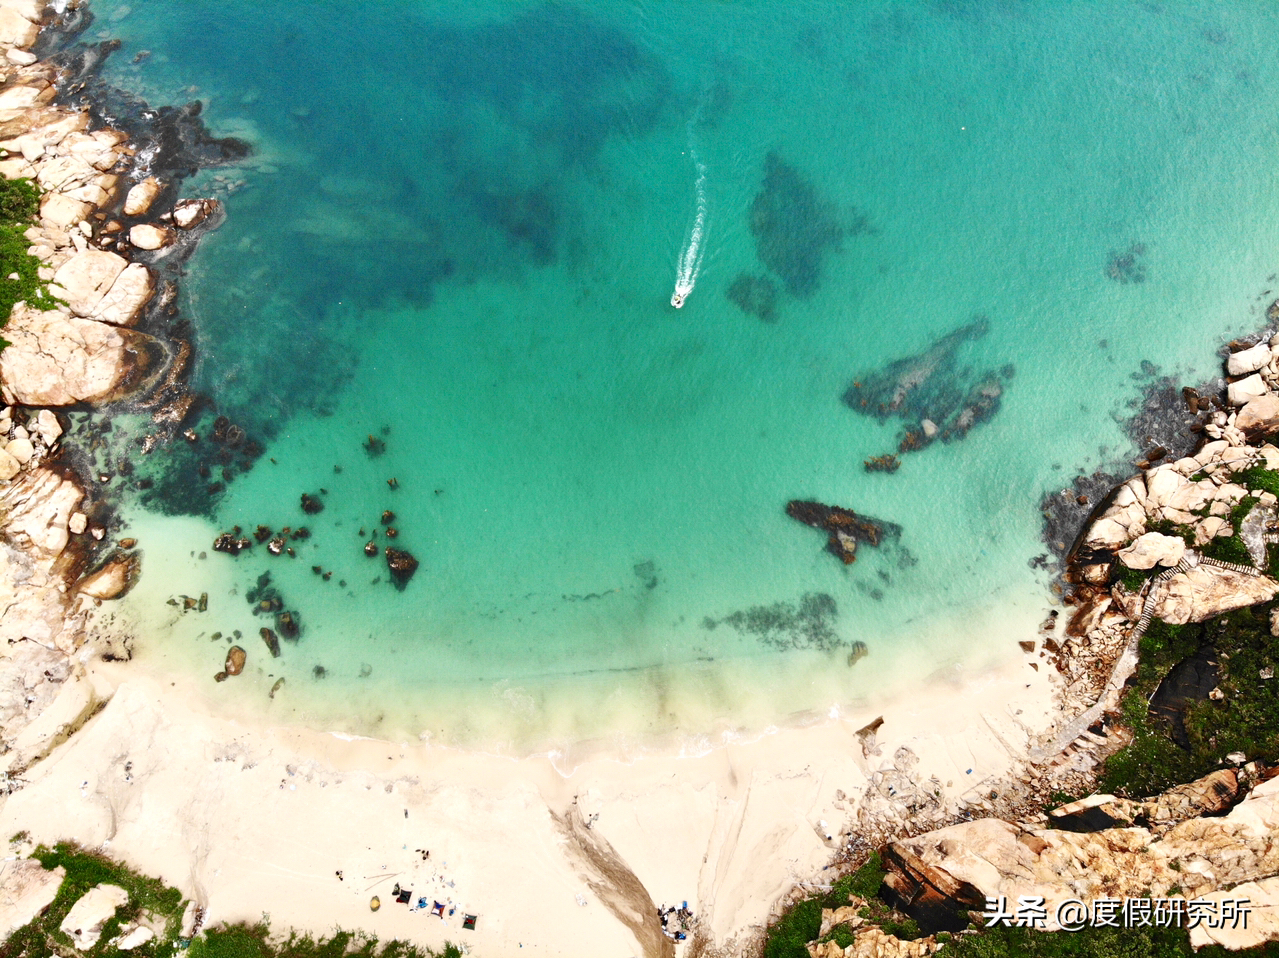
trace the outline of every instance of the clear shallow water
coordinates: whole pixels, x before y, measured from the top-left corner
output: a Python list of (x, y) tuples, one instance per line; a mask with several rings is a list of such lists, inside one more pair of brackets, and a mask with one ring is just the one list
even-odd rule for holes
[[(225, 654), (207, 636), (240, 628), (251, 656), (247, 675), (214, 693), (259, 701), (278, 675), (289, 683), (272, 707), (305, 720), (364, 731), (427, 731), (444, 739), (513, 745), (765, 724), (786, 714), (857, 701), (954, 664), (999, 660), (1045, 610), (1045, 577), (1027, 564), (1040, 551), (1038, 499), (1074, 474), (1130, 452), (1111, 417), (1137, 390), (1131, 376), (1143, 359), (1192, 377), (1210, 372), (1221, 336), (1258, 325), (1278, 249), (1276, 13), (1255, 5), (1049, 4), (563, 4), (278, 4), (160, 0), (132, 6), (96, 0), (100, 30), (125, 41), (107, 73), (158, 104), (200, 97), (213, 132), (250, 139), (257, 155), (243, 167), (189, 185), (225, 195), (230, 217), (194, 260), (183, 293), (199, 328), (197, 385), (268, 448), (255, 470), (236, 478), (200, 525), (130, 510), (149, 560), (129, 611), (148, 627), (147, 655), (211, 673)], [(896, 475), (866, 475), (861, 460), (895, 448), (899, 425), (857, 416), (839, 400), (852, 379), (926, 345), (980, 313), (991, 325), (953, 371), (1017, 368), (997, 416), (959, 441), (907, 457)], [(769, 269), (821, 237), (791, 228), (760, 256), (750, 213), (771, 153), (794, 169), (847, 236), (796, 279)], [(834, 502), (904, 526), (900, 549), (862, 553), (849, 568), (822, 551), (823, 537), (782, 513), (792, 497)], [(244, 594), (266, 570), (306, 630), (278, 661), (267, 660)], [(263, 552), (195, 559), (221, 528), (305, 523), (314, 531), (293, 562)], [(707, 227), (698, 284), (682, 311), (668, 307), (678, 259), (696, 210), (694, 151), (706, 168)], [(359, 548), (385, 508), (423, 566), (403, 593)], [(740, 273), (770, 278), (779, 290), (776, 323), (745, 314), (725, 294)], [(1146, 281), (1122, 284), (1107, 276), (1108, 261), (1139, 243)], [(210, 613), (178, 615), (165, 598), (208, 590)], [(298, 495), (324, 487), (326, 511), (304, 518)], [(836, 614), (805, 612), (804, 595), (829, 595)], [(370, 459), (360, 447), (370, 433), (385, 439), (386, 454)], [(850, 669), (847, 646), (857, 640), (872, 654)]]

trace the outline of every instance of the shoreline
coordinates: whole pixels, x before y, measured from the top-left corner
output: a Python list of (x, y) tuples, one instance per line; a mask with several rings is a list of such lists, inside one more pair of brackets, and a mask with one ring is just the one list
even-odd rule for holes
[[(93, 486), (41, 466), (0, 487), (0, 502), (19, 488), (40, 507), (57, 504), (40, 537), (19, 530), (11, 512), (3, 537), (24, 540), (47, 602), (31, 614), (50, 630), (33, 659), (9, 653), (10, 718), (2, 727), (10, 758), (0, 826), (47, 844), (72, 838), (172, 883), (205, 910), (206, 923), (254, 921), (265, 911), (284, 925), (314, 933), (339, 926), (438, 946), (451, 939), (484, 954), (665, 955), (678, 953), (652, 926), (655, 908), (687, 901), (696, 921), (694, 955), (750, 954), (781, 907), (869, 848), (960, 821), (992, 817), (1036, 820), (1049, 792), (1086, 784), (1106, 742), (1061, 732), (1106, 691), (1132, 611), (1094, 602), (1076, 610), (1073, 638), (1064, 638), (1052, 618), (996, 667), (929, 683), (862, 709), (771, 727), (687, 756), (664, 750), (506, 756), (424, 742), (407, 743), (296, 727), (262, 715), (229, 718), (208, 707), (208, 688), (128, 662), (128, 644), (105, 621), (138, 572), (131, 550), (107, 547), (111, 516), (80, 505)], [(164, 363), (136, 326), (144, 309), (166, 309), (176, 293), (148, 256), (181, 246), (187, 255), (220, 214), (214, 200), (171, 203), (170, 220), (124, 222), (136, 256), (106, 281), (61, 288), (72, 308), (57, 313), (82, 331), (97, 328), (122, 358), (113, 373), (74, 384), (42, 372), (40, 388), (76, 409), (114, 403), (135, 381), (147, 382), (156, 430), (177, 431), (193, 400), (181, 386), (190, 348), (178, 340)], [(74, 195), (42, 232), (58, 275), (98, 232)], [(443, 922), (391, 905), (371, 915), (367, 898), (391, 878), (458, 907)], [(102, 206), (122, 198), (122, 174), (95, 167), (81, 188)], [(160, 184), (136, 219), (162, 207), (171, 184)], [(0, 0), (0, 11), (37, 8), (35, 0)], [(119, 139), (110, 169), (125, 159), (128, 142)], [(460, 928), (466, 912), (480, 916), (476, 931)], [(32, 326), (31, 345), (51, 334), (47, 326)], [(127, 354), (152, 359), (122, 370)], [(106, 300), (117, 322), (97, 320)], [(25, 685), (43, 667), (56, 677)], [(10, 333), (36, 322), (24, 314)]]

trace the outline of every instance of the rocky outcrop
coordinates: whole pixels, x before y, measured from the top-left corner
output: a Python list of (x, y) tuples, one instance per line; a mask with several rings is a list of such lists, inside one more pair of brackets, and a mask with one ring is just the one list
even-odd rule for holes
[(1279, 871), (1279, 779), (1258, 786), (1248, 798), (1222, 817), (1192, 818), (1161, 831), (1140, 827), (1112, 828), (1085, 833), (1020, 825), (997, 819), (984, 819), (954, 825), (892, 844), (884, 857), (895, 882), (914, 881), (919, 868), (909, 872), (897, 865), (898, 860), (920, 861), (940, 887), (973, 888), (984, 898), (1042, 896), (1047, 900), (1048, 930), (1056, 930), (1055, 906), (1069, 899), (1092, 900), (1107, 897), (1199, 897), (1267, 878)]
[(1269, 577), (1222, 567), (1201, 564), (1184, 572), (1173, 576), (1164, 583), (1153, 607), (1155, 617), (1173, 625), (1205, 621), (1232, 610), (1268, 601), (1279, 593), (1279, 583)]
[(1136, 538), (1129, 547), (1119, 552), (1117, 557), (1130, 569), (1145, 570), (1158, 566), (1171, 567), (1177, 565), (1184, 557), (1186, 546), (1184, 540), (1179, 537), (1164, 535), (1150, 531)]
[(82, 896), (72, 907), (60, 926), (60, 930), (69, 936), (77, 950), (84, 952), (96, 945), (107, 922), (114, 916), (117, 909), (129, 902), (128, 892), (118, 886), (104, 883), (96, 886)]
[(1190, 819), (1225, 812), (1233, 805), (1240, 791), (1239, 774), (1233, 769), (1221, 769), (1190, 783), (1175, 787), (1153, 798), (1136, 800), (1101, 794), (1063, 805), (1051, 811), (1050, 816), (1057, 827), (1073, 831), (1095, 831), (1112, 827), (1125, 827), (1136, 824), (1160, 831)]
[(48, 871), (35, 859), (21, 859), (0, 864), (0, 941), (6, 941), (13, 932), (29, 923), (53, 901), (66, 873), (62, 865)]
[(12, 344), (0, 352), (0, 393), (6, 402), (48, 407), (116, 401), (138, 391), (140, 386), (153, 381), (168, 357), (162, 344), (149, 335), (74, 316), (63, 308), (41, 312), (19, 304), (3, 334)]
[(786, 505), (787, 515), (800, 522), (828, 533), (827, 550), (847, 564), (855, 562), (858, 543), (878, 546), (887, 538), (900, 536), (901, 527), (864, 516), (860, 516), (851, 510), (810, 501), (793, 500)]

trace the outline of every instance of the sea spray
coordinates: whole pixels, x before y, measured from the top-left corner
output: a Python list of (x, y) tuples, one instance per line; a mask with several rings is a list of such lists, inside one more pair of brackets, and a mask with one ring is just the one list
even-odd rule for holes
[(689, 121), (689, 151), (698, 174), (695, 182), (696, 198), (696, 215), (678, 261), (677, 274), (671, 305), (677, 309), (682, 307), (687, 297), (693, 290), (700, 271), (707, 217), (706, 180), (707, 168), (698, 157), (693, 141), (693, 121)]

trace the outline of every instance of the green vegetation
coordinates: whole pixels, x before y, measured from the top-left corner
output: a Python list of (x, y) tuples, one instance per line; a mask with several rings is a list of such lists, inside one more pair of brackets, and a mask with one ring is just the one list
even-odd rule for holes
[(1187, 930), (1171, 928), (1087, 928), (1077, 932), (1045, 932), (1019, 928), (999, 927), (953, 937), (938, 954), (947, 958), (1193, 958), (1279, 958), (1279, 943), (1271, 942), (1254, 949), (1230, 951), (1214, 945), (1195, 952), (1191, 947)]
[(1120, 561), (1116, 561), (1113, 567), (1115, 571), (1115, 578), (1122, 583), (1129, 592), (1138, 593), (1155, 573), (1156, 569), (1143, 570), (1131, 569)]
[[(98, 943), (84, 955), (88, 958), (172, 958), (189, 944), (189, 958), (462, 958), (461, 950), (450, 943), (440, 953), (397, 940), (380, 945), (375, 937), (341, 931), (320, 939), (292, 934), (284, 941), (273, 941), (267, 923), (243, 924), (208, 929), (189, 943), (179, 938), (183, 912), (187, 904), (179, 892), (157, 879), (148, 878), (101, 855), (64, 842), (52, 848), (38, 846), (32, 856), (49, 870), (62, 866), (67, 873), (51, 906), (31, 923), (15, 932), (0, 948), (0, 958), (49, 958), (77, 954), (69, 937), (60, 931), (60, 924), (80, 897), (101, 882), (123, 887), (130, 898), (105, 925)], [(110, 946), (122, 926), (141, 920), (165, 930), (162, 935), (126, 953)], [(19, 832), (11, 841), (23, 841), (26, 833)]]
[[(1097, 789), (1135, 797), (1152, 795), (1180, 783), (1188, 782), (1221, 766), (1225, 755), (1238, 750), (1250, 759), (1279, 760), (1279, 680), (1260, 678), (1279, 669), (1279, 645), (1269, 632), (1269, 618), (1273, 602), (1234, 611), (1205, 623), (1171, 626), (1155, 620), (1141, 639), (1139, 667), (1120, 705), (1125, 723), (1133, 731), (1133, 742), (1106, 760)], [(1151, 716), (1146, 703), (1172, 667), (1206, 645), (1216, 649), (1220, 672), (1218, 686), (1224, 694), (1221, 701), (1204, 700), (1188, 704), (1183, 718), (1190, 750), (1177, 746), (1164, 722)]]
[(1147, 532), (1154, 532), (1173, 537), (1181, 537), (1188, 547), (1193, 547), (1195, 535), (1194, 529), (1188, 526), (1178, 524), (1170, 520), (1163, 519), (1159, 520), (1151, 520), (1146, 523)]
[(1245, 543), (1238, 534), (1227, 537), (1218, 537), (1211, 540), (1201, 550), (1203, 555), (1221, 561), (1248, 566), (1254, 565)]
[(340, 931), (327, 938), (315, 939), (308, 935), (302, 936), (292, 934), (287, 940), (277, 943), (271, 942), (269, 925), (263, 922), (254, 925), (238, 924), (209, 930), (190, 943), (189, 958), (462, 958), (462, 953), (457, 946), (447, 943), (443, 952), (424, 949), (396, 939), (381, 946), (375, 937)]
[[(42, 264), (28, 252), (30, 243), (23, 234), (31, 225), (38, 213), (40, 193), (39, 187), (28, 179), (9, 180), (0, 178), (0, 329), (6, 324), (16, 302), (24, 301), (43, 309), (50, 309), (58, 302), (47, 291), (46, 285), (39, 279), (38, 270)], [(9, 344), (0, 338), (0, 349)]]
[[(769, 929), (764, 952), (765, 958), (808, 958), (807, 943), (816, 940), (820, 931), (822, 910), (850, 905), (850, 894), (866, 900), (866, 907), (859, 909), (858, 916), (903, 940), (914, 940), (922, 937), (922, 932), (913, 920), (891, 909), (878, 898), (886, 872), (881, 857), (874, 851), (862, 866), (837, 880), (829, 892), (813, 896), (798, 903), (790, 909)], [(852, 931), (843, 925), (834, 927), (823, 940), (835, 940), (843, 949), (853, 942)]]
[(1254, 466), (1236, 474), (1234, 481), (1250, 489), (1266, 491), (1279, 496), (1279, 471), (1273, 471), (1260, 466)]
[(129, 900), (106, 925), (99, 943), (86, 954), (92, 958), (122, 954), (108, 944), (123, 924), (145, 917), (165, 926), (165, 940), (155, 939), (129, 953), (144, 958), (160, 958), (174, 954), (184, 903), (178, 890), (166, 887), (160, 880), (147, 878), (98, 854), (64, 843), (51, 849), (40, 845), (33, 854), (47, 870), (62, 866), (66, 875), (53, 902), (44, 913), (12, 935), (0, 948), (0, 958), (48, 958), (73, 952), (72, 941), (58, 927), (78, 899), (97, 884), (104, 882), (120, 886), (128, 892)]

